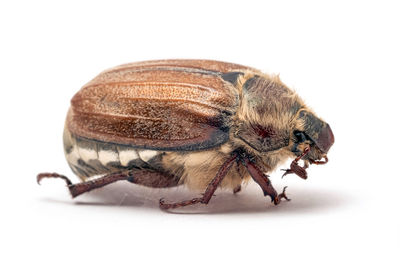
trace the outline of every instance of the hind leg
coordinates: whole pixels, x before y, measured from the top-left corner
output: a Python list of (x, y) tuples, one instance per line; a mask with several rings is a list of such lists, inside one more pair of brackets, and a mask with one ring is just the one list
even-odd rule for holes
[(150, 187), (162, 188), (174, 186), (178, 185), (179, 178), (172, 175), (151, 170), (141, 169), (133, 169), (129, 170), (125, 170), (118, 172), (108, 174), (98, 178), (79, 183), (73, 184), (66, 176), (55, 173), (41, 173), (37, 175), (37, 181), (40, 185), (40, 181), (45, 178), (56, 178), (63, 179), (66, 183), (69, 190), (73, 198), (74, 198), (82, 194), (118, 181), (125, 180), (133, 183), (142, 185)]

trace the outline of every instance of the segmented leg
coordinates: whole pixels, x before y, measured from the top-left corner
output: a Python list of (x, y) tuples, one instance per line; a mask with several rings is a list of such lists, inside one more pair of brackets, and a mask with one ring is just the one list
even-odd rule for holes
[(286, 172), (282, 175), (282, 178), (288, 174), (294, 173), (295, 174), (304, 179), (307, 179), (308, 175), (306, 171), (307, 165), (304, 167), (299, 166), (298, 163), (310, 150), (310, 148), (308, 147), (306, 147), (301, 155), (291, 162), (290, 169), (281, 169)]
[(42, 173), (38, 174), (37, 178), (38, 184), (44, 178), (59, 178), (65, 181), (70, 192), (73, 198), (77, 196), (90, 191), (107, 185), (118, 181), (125, 180), (133, 183), (155, 188), (163, 188), (170, 187), (178, 185), (179, 178), (169, 174), (153, 170), (141, 169), (132, 169), (113, 173), (105, 175), (99, 178), (80, 183), (74, 184), (69, 180), (66, 176), (55, 173)]
[(37, 181), (40, 185), (40, 181), (45, 178), (59, 178), (63, 179), (66, 183), (69, 190), (73, 198), (74, 198), (82, 194), (90, 191), (107, 185), (121, 180), (127, 180), (133, 177), (131, 171), (125, 171), (121, 172), (109, 174), (102, 177), (84, 182), (73, 184), (66, 176), (55, 173), (41, 173), (37, 175)]
[(283, 188), (283, 192), (278, 195), (267, 175), (266, 175), (253, 163), (248, 159), (244, 157), (244, 164), (254, 181), (262, 188), (265, 197), (267, 195), (271, 197), (271, 202), (273, 202), (276, 206), (280, 203), (282, 198), (289, 200), (285, 193), (287, 187)]
[(165, 203), (163, 199), (160, 199), (159, 204), (160, 208), (165, 210), (168, 209), (172, 209), (182, 207), (199, 203), (206, 204), (208, 204), (218, 186), (226, 175), (231, 167), (233, 166), (234, 161), (238, 156), (239, 155), (235, 154), (227, 160), (224, 163), (220, 168), (215, 177), (209, 184), (207, 187), (203, 196), (199, 198), (193, 198), (193, 199), (180, 202), (172, 203)]

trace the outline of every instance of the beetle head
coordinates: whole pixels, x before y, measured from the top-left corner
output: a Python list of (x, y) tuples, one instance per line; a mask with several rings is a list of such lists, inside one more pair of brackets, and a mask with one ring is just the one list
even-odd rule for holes
[(310, 162), (315, 162), (325, 157), (334, 141), (334, 136), (328, 124), (320, 119), (311, 112), (297, 95), (284, 84), (280, 80), (278, 76), (257, 76), (257, 75), (245, 81), (243, 85), (243, 92), (241, 106), (239, 113), (240, 122), (235, 131), (235, 137), (241, 140), (252, 154), (259, 156), (271, 166), (275, 166), (278, 160), (272, 160), (274, 154), (284, 161), (284, 156), (292, 153), (296, 157), (302, 154), (307, 146), (310, 148), (303, 159)]
[(295, 120), (295, 128), (292, 133), (292, 138), (293, 144), (291, 147), (291, 151), (297, 156), (302, 153), (301, 147), (307, 144), (310, 148), (310, 150), (304, 158), (306, 160), (313, 162), (325, 157), (334, 142), (334, 136), (332, 131), (329, 125), (325, 122), (317, 117), (309, 111), (302, 108), (296, 115)]

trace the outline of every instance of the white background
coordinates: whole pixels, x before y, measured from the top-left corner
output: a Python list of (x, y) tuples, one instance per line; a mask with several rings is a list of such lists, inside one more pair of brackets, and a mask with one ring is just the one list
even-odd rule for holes
[[(399, 208), (399, 84), (400, 49), (399, 34), (399, 8), (395, 2), (383, 1), (305, 1), (204, 1), (120, 1), (101, 2), (11, 1), (0, 4), (0, 38), (1, 189), (0, 266), (7, 266), (178, 266), (329, 266), (399, 266), (400, 231)], [(104, 69), (127, 62), (163, 58), (204, 58), (228, 61), (251, 66), (272, 73), (280, 73), (282, 80), (291, 87), (324, 119), (329, 122), (335, 134), (336, 142), (329, 153), (330, 163), (324, 166), (312, 166), (306, 181), (294, 176), (280, 180), (281, 172), (272, 173), (272, 181), (278, 190), (287, 185), (291, 200), (276, 207), (263, 197), (259, 188), (252, 183), (237, 196), (219, 190), (210, 205), (187, 210), (194, 214), (173, 214), (162, 212), (157, 207), (157, 198), (184, 199), (194, 195), (184, 189), (150, 190), (122, 182), (71, 201), (62, 181), (46, 180), (38, 187), (34, 179), (38, 172), (55, 171), (66, 174), (76, 181), (65, 161), (61, 143), (64, 120), (70, 99), (80, 87)]]

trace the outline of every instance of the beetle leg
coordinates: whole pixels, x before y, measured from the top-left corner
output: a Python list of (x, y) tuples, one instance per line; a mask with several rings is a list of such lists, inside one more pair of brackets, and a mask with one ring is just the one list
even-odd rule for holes
[(106, 175), (96, 179), (90, 180), (84, 182), (73, 184), (66, 176), (55, 173), (41, 173), (37, 175), (37, 179), (38, 183), (44, 178), (59, 178), (63, 179), (66, 183), (69, 190), (73, 198), (74, 198), (82, 194), (90, 191), (107, 185), (121, 180), (127, 180), (132, 177), (131, 171), (122, 171), (124, 172), (119, 172)]
[(38, 184), (44, 178), (59, 178), (63, 179), (66, 183), (69, 190), (73, 198), (74, 198), (82, 194), (118, 181), (125, 180), (133, 183), (156, 188), (162, 188), (174, 186), (178, 185), (178, 178), (172, 175), (165, 173), (152, 170), (142, 169), (130, 169), (105, 175), (99, 178), (94, 179), (79, 183), (73, 184), (66, 176), (55, 173), (44, 173), (38, 174), (37, 178)]
[(289, 200), (286, 195), (285, 191), (287, 187), (285, 187), (282, 193), (278, 195), (276, 191), (272, 185), (270, 179), (269, 181), (268, 175), (266, 175), (253, 163), (248, 159), (244, 157), (244, 166), (245, 166), (255, 182), (262, 188), (265, 197), (267, 195), (271, 197), (271, 202), (273, 202), (276, 206), (280, 203), (282, 198)]
[(290, 169), (281, 169), (286, 172), (282, 175), (282, 178), (287, 175), (293, 173), (304, 179), (307, 179), (308, 175), (305, 169), (307, 168), (299, 166), (297, 162), (293, 161), (292, 162), (290, 166)]
[(239, 155), (235, 154), (233, 156), (226, 160), (222, 166), (221, 166), (216, 175), (213, 179), (208, 185), (202, 197), (200, 198), (193, 198), (193, 199), (180, 202), (172, 203), (165, 203), (164, 199), (160, 199), (159, 203), (159, 207), (164, 210), (168, 209), (172, 209), (182, 207), (199, 203), (206, 204), (208, 204), (214, 193), (221, 182), (228, 172), (229, 170), (233, 165), (234, 161), (238, 156)]
[(288, 174), (289, 174), (293, 173), (304, 179), (307, 179), (307, 173), (305, 169), (308, 167), (308, 164), (305, 164), (304, 167), (299, 166), (298, 163), (310, 150), (310, 148), (308, 147), (306, 147), (301, 155), (296, 158), (291, 162), (290, 169), (281, 169), (286, 172), (282, 175), (282, 178)]

